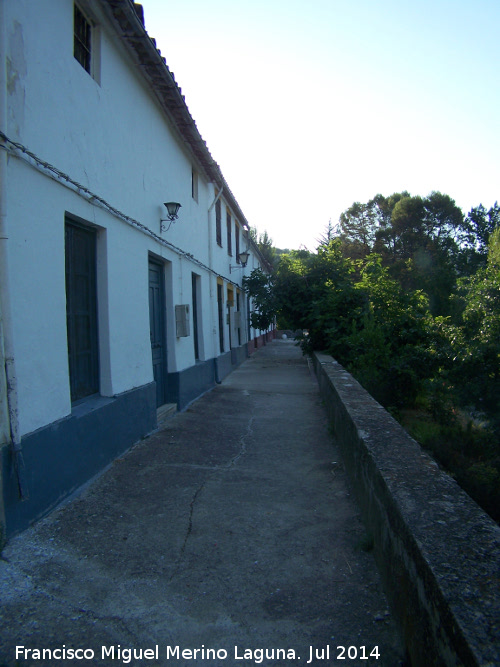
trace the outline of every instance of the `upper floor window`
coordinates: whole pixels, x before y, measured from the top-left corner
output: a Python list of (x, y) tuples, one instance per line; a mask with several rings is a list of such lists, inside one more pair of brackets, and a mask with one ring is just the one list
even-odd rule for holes
[(74, 56), (86, 71), (91, 75), (91, 25), (76, 4), (74, 6)]
[(237, 263), (240, 263), (240, 257), (239, 259), (240, 249), (240, 232), (238, 224), (236, 220), (235, 221), (235, 249), (236, 259)]
[(232, 233), (231, 229), (232, 221), (231, 214), (229, 210), (228, 209), (226, 213), (227, 235), (227, 248), (228, 254), (232, 256)]
[(100, 81), (100, 56), (99, 52), (100, 48), (99, 31), (98, 27), (92, 23), (89, 19), (75, 3), (74, 6), (74, 57), (89, 74), (99, 83)]
[(216, 240), (218, 245), (222, 247), (222, 241), (221, 218), (221, 203), (220, 199), (218, 199), (215, 206), (216, 218)]
[(192, 197), (197, 203), (198, 201), (198, 173), (193, 167), (192, 172)]

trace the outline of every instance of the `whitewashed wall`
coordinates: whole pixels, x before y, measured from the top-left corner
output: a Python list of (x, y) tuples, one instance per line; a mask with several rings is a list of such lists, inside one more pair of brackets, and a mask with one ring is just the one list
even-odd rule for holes
[[(229, 264), (236, 265), (233, 216), (233, 256), (227, 254), (225, 200), (222, 206), (222, 249), (216, 244), (215, 231), (214, 189), (164, 118), (160, 108), (103, 17), (92, 1), (93, 17), (100, 25), (100, 82), (95, 81), (73, 57), (73, 1), (38, 2), (21, 0), (5, 3), (8, 75), (7, 117), (5, 134), (158, 235), (165, 201), (173, 200), (181, 202), (179, 221), (161, 236), (225, 278), (225, 301), (228, 282), (239, 283), (259, 262), (251, 256), (247, 269), (229, 273)], [(9, 157), (6, 200), (15, 352), (18, 380), (20, 432), (24, 435), (71, 413), (67, 356), (64, 233), (65, 211), (98, 227), (98, 274), (99, 340), (102, 394), (112, 396), (152, 381), (148, 291), (148, 258), (150, 254), (165, 260), (169, 372), (180, 371), (195, 364), (191, 320), (191, 337), (175, 337), (174, 305), (191, 302), (191, 272), (201, 275), (200, 357), (207, 360), (219, 354), (216, 276), (141, 232), (17, 158)], [(198, 203), (191, 197), (191, 172), (193, 163), (199, 174)], [(224, 316), (224, 338), (227, 351), (229, 327)], [(247, 326), (242, 321), (242, 342), (246, 340)], [(240, 235), (240, 251), (248, 245)], [(233, 320), (233, 345), (238, 342)], [(241, 310), (246, 310), (246, 300), (242, 296)]]

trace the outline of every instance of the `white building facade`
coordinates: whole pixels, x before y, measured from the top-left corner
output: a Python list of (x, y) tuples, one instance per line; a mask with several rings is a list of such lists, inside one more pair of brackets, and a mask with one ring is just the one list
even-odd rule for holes
[[(255, 268), (268, 269), (248, 234), (248, 223), (198, 131), (172, 74), (144, 28), (142, 9), (128, 0), (55, 0), (48, 2), (0, 0), (0, 363), (0, 445), (1, 479), (0, 524), (4, 538), (26, 527), (142, 437), (156, 428), (158, 408), (175, 402), (180, 410), (226, 376), (263, 338), (249, 326), (249, 302), (241, 280)], [(169, 221), (165, 203), (180, 202), (177, 220)], [(248, 264), (243, 268), (239, 254), (249, 251)]]

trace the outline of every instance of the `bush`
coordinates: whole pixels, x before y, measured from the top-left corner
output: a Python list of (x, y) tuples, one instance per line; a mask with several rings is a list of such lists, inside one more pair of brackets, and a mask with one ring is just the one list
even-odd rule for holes
[[(421, 423), (413, 427), (413, 434), (492, 516), (499, 519), (500, 505), (500, 448), (499, 444), (500, 422), (500, 232), (492, 235), (494, 243), (487, 264), (471, 276), (460, 280), (447, 317), (435, 317), (430, 313), (428, 296), (423, 291), (410, 289), (391, 275), (390, 267), (380, 255), (367, 251), (362, 259), (354, 260), (345, 256), (345, 239), (330, 239), (314, 254), (307, 251), (295, 251), (283, 257), (275, 277), (275, 293), (279, 312), (290, 328), (308, 330), (301, 343), (304, 352), (326, 351), (351, 372), (371, 395), (394, 414), (419, 405)], [(463, 407), (472, 403), (472, 414), (485, 413), (486, 427), (463, 418)], [(404, 275), (414, 275), (413, 259), (404, 260)]]

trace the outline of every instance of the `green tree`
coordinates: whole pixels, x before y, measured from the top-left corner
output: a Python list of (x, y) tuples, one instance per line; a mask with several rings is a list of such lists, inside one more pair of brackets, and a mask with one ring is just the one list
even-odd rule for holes
[(423, 383), (436, 369), (432, 348), (434, 329), (428, 306), (428, 299), (424, 292), (403, 289), (399, 282), (390, 276), (388, 267), (384, 267), (380, 256), (372, 254), (362, 263), (360, 280), (354, 286), (363, 295), (363, 310), (344, 345), (348, 347), (347, 367), (379, 402), (387, 406), (400, 406), (406, 403), (411, 405), (423, 390)]
[(273, 245), (273, 242), (266, 231), (259, 234), (255, 227), (250, 227), (249, 232), (250, 237), (257, 247), (262, 257), (270, 268), (274, 268), (278, 261), (277, 253)]
[(250, 315), (250, 319), (252, 327), (263, 331), (267, 330), (273, 322), (276, 314), (276, 300), (273, 288), (273, 275), (265, 273), (260, 269), (254, 269), (249, 276), (245, 276), (242, 281), (244, 289), (249, 293), (253, 300), (254, 308)]
[[(413, 433), (493, 517), (499, 519), (500, 475), (500, 228), (493, 226), (494, 214), (483, 211), (483, 222), (490, 224), (487, 258), (474, 273), (457, 279), (460, 255), (468, 242), (468, 224), (452, 199), (437, 192), (422, 198), (401, 193), (388, 198), (378, 197), (376, 204), (352, 206), (344, 221), (344, 228), (338, 238), (325, 238), (316, 252), (293, 251), (283, 256), (274, 277), (275, 307), (287, 328), (308, 330), (301, 344), (305, 351), (323, 350), (328, 352), (351, 372), (379, 402), (403, 415), (408, 407), (419, 407), (410, 414), (426, 416), (415, 424)], [(465, 415), (471, 410), (484, 414), (487, 424), (470, 423), (464, 428)], [(445, 312), (449, 294), (455, 309), (452, 316), (434, 316), (429, 308), (433, 301), (435, 310)], [(472, 236), (478, 254), (483, 242)], [(376, 232), (368, 239), (363, 237), (367, 227)], [(381, 254), (374, 253), (370, 244), (381, 249)], [(375, 212), (370, 221), (367, 216), (370, 210)], [(443, 300), (436, 308), (437, 296)], [(345, 246), (348, 232), (350, 246)]]
[(366, 203), (356, 202), (340, 216), (339, 222), (340, 232), (340, 237), (343, 243), (344, 253), (348, 256), (356, 259), (365, 257), (374, 250), (378, 251), (376, 247), (377, 240), (385, 237), (390, 246), (390, 236), (385, 233), (391, 229), (391, 218), (394, 207), (400, 199), (411, 196), (405, 191), (401, 193), (395, 193), (389, 197), (378, 194)]
[(472, 404), (478, 409), (484, 409), (491, 415), (495, 415), (500, 424), (500, 227), (489, 236), (489, 249), (486, 266), (480, 267), (474, 275), (459, 280), (457, 293), (455, 298), (461, 306), (461, 313), (456, 326), (450, 329), (450, 341), (454, 355), (453, 359), (455, 363), (452, 367), (450, 374), (459, 390), (463, 402)]
[(341, 236), (343, 244), (344, 253), (353, 258), (362, 258), (368, 255), (372, 251), (379, 225), (378, 209), (374, 198), (366, 203), (354, 202), (351, 207), (341, 214), (339, 219)]
[(464, 221), (464, 217), (462, 212), (453, 199), (446, 195), (436, 191), (432, 191), (430, 195), (423, 200), (425, 210), (424, 219), (425, 232), (428, 237), (433, 240), (446, 249), (449, 248), (454, 249), (456, 244), (463, 243), (467, 237), (468, 231), (468, 224)]
[(404, 290), (400, 283), (389, 275), (389, 268), (383, 266), (381, 257), (371, 254), (354, 266), (352, 261), (344, 256), (341, 238), (319, 247), (317, 253), (300, 251), (291, 253), (282, 259), (275, 277), (275, 289), (280, 321), (286, 321), (287, 328), (308, 330), (302, 344), (305, 350), (326, 350), (358, 377), (375, 397), (386, 405), (398, 404), (404, 399), (413, 401), (432, 366), (431, 340), (432, 328), (427, 299), (423, 293)]
[(500, 228), (500, 207), (496, 201), (494, 205), (488, 210), (481, 204), (470, 211), (465, 219), (466, 231), (466, 238), (462, 245), (459, 257), (459, 271), (461, 275), (472, 275), (481, 267), (485, 266), (487, 261), (490, 237), (496, 229)]
[(330, 241), (334, 239), (336, 236), (334, 225), (333, 226), (332, 222), (330, 218), (327, 227), (326, 225), (325, 231), (321, 237), (317, 240), (318, 246), (328, 245)]
[(268, 234), (265, 230), (259, 237), (257, 245), (260, 252), (264, 259), (270, 267), (275, 267), (276, 261), (276, 252), (272, 240)]
[(342, 254), (341, 240), (337, 239), (319, 247), (316, 254), (305, 250), (294, 251), (282, 257), (275, 276), (275, 291), (277, 299), (280, 325), (293, 329), (307, 329), (309, 334), (307, 340), (308, 347), (314, 349), (326, 349), (329, 341), (343, 324), (332, 314), (330, 309), (324, 307), (325, 300), (331, 302), (338, 298), (346, 308), (345, 316), (349, 318), (351, 309), (355, 304), (347, 304), (347, 293), (353, 291), (350, 275), (353, 270), (353, 264)]
[(377, 195), (377, 202), (379, 227), (375, 234), (374, 250), (382, 256), (384, 265), (391, 266), (391, 275), (399, 280), (404, 287), (411, 290), (422, 289), (429, 295), (431, 311), (435, 314), (447, 314), (449, 310), (449, 297), (454, 287), (457, 274), (456, 264), (459, 251), (459, 244), (466, 236), (467, 226), (464, 222), (462, 212), (451, 198), (438, 192), (433, 192), (426, 198), (412, 196), (406, 192), (393, 194), (388, 199)]
[(488, 262), (491, 267), (495, 270), (495, 268), (500, 269), (500, 226), (494, 230), (489, 239), (489, 243)]

